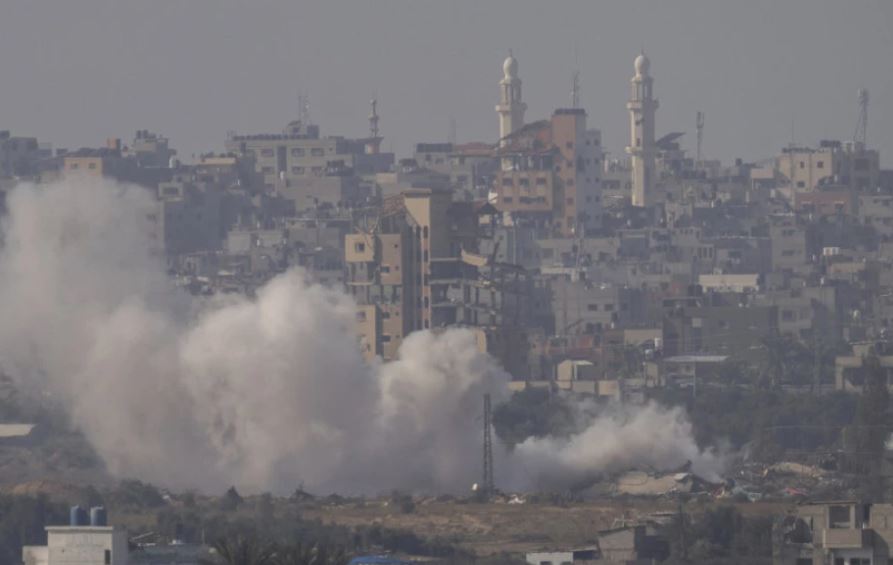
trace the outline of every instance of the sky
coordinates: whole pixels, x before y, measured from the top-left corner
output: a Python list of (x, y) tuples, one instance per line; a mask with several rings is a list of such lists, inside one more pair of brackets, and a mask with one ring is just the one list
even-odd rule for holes
[(705, 158), (758, 160), (772, 155), (792, 141), (814, 145), (821, 139), (851, 139), (858, 119), (857, 89), (865, 86), (871, 93), (869, 143), (881, 151), (882, 166), (893, 166), (893, 4), (890, 0), (355, 0), (251, 0), (0, 0), (0, 128), (68, 148), (102, 145), (108, 136), (130, 140), (138, 128), (165, 134), (186, 162), (194, 153), (222, 150), (227, 132), (277, 132), (298, 113), (297, 93), (309, 96), (311, 118), (327, 135), (364, 136), (368, 131), (369, 99), (378, 98), (384, 148), (407, 154), (416, 142), (447, 141), (454, 121), (457, 141), (495, 141), (499, 134), (495, 107), (504, 59), (511, 48), (519, 62), (529, 122), (548, 117), (555, 108), (570, 105), (571, 75), (577, 67), (581, 76), (581, 105), (587, 109), (590, 127), (601, 128), (607, 150), (618, 157), (629, 136), (625, 104), (634, 58), (643, 48), (649, 56), (660, 106), (657, 117), (658, 134), (684, 130), (683, 145), (694, 152), (696, 112), (706, 112)]

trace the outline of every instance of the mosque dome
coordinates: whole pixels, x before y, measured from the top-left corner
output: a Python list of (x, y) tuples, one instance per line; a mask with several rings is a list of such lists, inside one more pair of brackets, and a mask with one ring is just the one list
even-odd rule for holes
[(508, 58), (505, 59), (503, 66), (504, 73), (506, 78), (517, 78), (518, 70), (518, 63), (516, 59), (510, 54)]
[(647, 76), (649, 72), (650, 68), (650, 61), (647, 56), (642, 52), (635, 60), (634, 64), (635, 70), (637, 76)]

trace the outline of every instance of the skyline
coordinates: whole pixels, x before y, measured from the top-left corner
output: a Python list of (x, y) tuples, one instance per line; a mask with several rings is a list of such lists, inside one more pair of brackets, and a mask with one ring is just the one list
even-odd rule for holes
[(249, 7), (231, 1), (151, 4), (86, 0), (74, 6), (10, 2), (0, 23), (0, 69), (5, 77), (0, 117), (1, 127), (67, 148), (101, 145), (106, 137), (128, 138), (136, 129), (150, 129), (167, 136), (185, 161), (194, 153), (221, 150), (228, 130), (246, 133), (277, 131), (298, 114), (298, 92), (310, 96), (312, 118), (326, 135), (365, 136), (370, 97), (378, 98), (384, 149), (407, 154), (416, 142), (446, 141), (454, 119), (458, 141), (496, 142), (499, 126), (495, 112), (502, 62), (511, 48), (519, 61), (530, 121), (548, 117), (554, 108), (568, 106), (576, 54), (582, 81), (581, 104), (588, 112), (590, 126), (601, 129), (612, 158), (620, 157), (628, 136), (625, 107), (633, 60), (643, 47), (652, 60), (656, 97), (662, 101), (657, 116), (658, 135), (685, 130), (684, 146), (693, 153), (696, 111), (706, 112), (705, 158), (756, 160), (769, 157), (792, 141), (809, 146), (824, 138), (851, 139), (858, 115), (857, 90), (865, 86), (872, 93), (868, 142), (885, 156), (893, 152), (893, 73), (888, 73), (885, 48), (893, 34), (893, 5), (867, 0), (841, 6), (829, 0), (793, 0), (779, 7), (765, 0), (747, 4), (688, 0), (669, 6), (651, 2), (593, 6), (580, 2), (562, 4), (558, 9), (529, 2), (452, 3), (445, 5), (388, 0), (372, 4), (325, 3), (296, 6), (277, 0)]

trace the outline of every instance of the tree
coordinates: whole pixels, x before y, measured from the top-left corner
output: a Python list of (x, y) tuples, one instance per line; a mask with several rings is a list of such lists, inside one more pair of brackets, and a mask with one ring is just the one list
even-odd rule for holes
[(225, 511), (234, 511), (243, 503), (243, 499), (233, 485), (226, 492), (220, 501), (221, 509)]
[(322, 544), (303, 544), (299, 542), (293, 545), (285, 547), (278, 552), (273, 562), (276, 565), (346, 565), (349, 561), (346, 553), (343, 548)]
[(233, 539), (222, 539), (212, 544), (214, 555), (213, 560), (203, 560), (201, 565), (274, 565), (275, 550), (272, 546), (261, 541), (254, 537), (247, 537), (239, 536)]

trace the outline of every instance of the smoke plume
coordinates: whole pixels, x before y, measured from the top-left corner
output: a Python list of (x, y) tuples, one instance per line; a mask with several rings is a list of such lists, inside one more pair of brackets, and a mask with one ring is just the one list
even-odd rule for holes
[[(8, 194), (0, 264), (0, 369), (14, 378), (22, 391), (64, 409), (115, 475), (136, 477), (173, 488), (213, 490), (232, 484), (248, 490), (288, 493), (301, 483), (317, 491), (372, 492), (394, 488), (434, 491), (463, 491), (480, 476), (481, 396), (488, 391), (499, 401), (509, 377), (486, 355), (478, 352), (474, 335), (465, 329), (416, 333), (405, 338), (396, 362), (367, 364), (356, 343), (354, 303), (340, 291), (309, 283), (299, 269), (282, 274), (257, 291), (257, 297), (194, 298), (176, 288), (165, 273), (163, 262), (149, 251), (154, 244), (149, 218), (156, 210), (153, 195), (143, 189), (93, 180), (41, 186), (21, 185)], [(710, 461), (693, 443), (686, 419), (679, 413), (651, 406), (638, 413), (601, 418), (571, 440), (529, 440), (512, 454), (498, 453), (505, 473), (521, 467), (546, 479), (645, 462)]]

